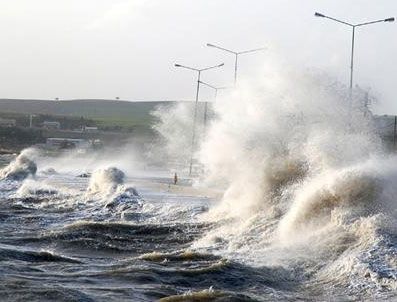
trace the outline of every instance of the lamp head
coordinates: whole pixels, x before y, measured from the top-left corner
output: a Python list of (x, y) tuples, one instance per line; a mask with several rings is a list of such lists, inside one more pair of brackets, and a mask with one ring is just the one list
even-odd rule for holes
[(317, 17), (324, 17), (326, 16), (320, 13), (316, 12), (315, 13), (314, 15)]
[(395, 20), (395, 18), (393, 17), (389, 18), (388, 18), (383, 21), (385, 22), (394, 22)]

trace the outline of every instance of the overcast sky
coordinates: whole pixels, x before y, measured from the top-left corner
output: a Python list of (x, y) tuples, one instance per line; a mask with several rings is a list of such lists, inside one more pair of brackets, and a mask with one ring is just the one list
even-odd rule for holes
[[(160, 100), (193, 99), (195, 87), (193, 73), (172, 67), (175, 62), (200, 67), (223, 62), (227, 65), (222, 71), (212, 71), (205, 74), (205, 80), (216, 85), (227, 85), (233, 81), (233, 60), (232, 56), (204, 46), (209, 42), (240, 51), (267, 45), (298, 68), (319, 70), (348, 83), (351, 32), (349, 28), (326, 19), (316, 18), (312, 15), (317, 11), (349, 22), (356, 23), (397, 16), (397, 1), (389, 0), (219, 0), (0, 0), (1, 55), (0, 60), (1, 73), (0, 98), (72, 99), (77, 98), (120, 98), (128, 100)], [(375, 111), (381, 113), (397, 114), (397, 99), (395, 95), (397, 72), (397, 23), (381, 23), (359, 28), (356, 37), (356, 73), (355, 82), (364, 87), (370, 88), (379, 98), (380, 102)], [(266, 52), (241, 57), (241, 76), (247, 76), (265, 60)]]

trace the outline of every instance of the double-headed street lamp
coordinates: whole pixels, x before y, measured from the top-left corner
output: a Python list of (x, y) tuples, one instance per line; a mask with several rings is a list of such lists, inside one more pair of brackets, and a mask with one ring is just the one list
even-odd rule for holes
[(201, 84), (208, 87), (213, 89), (215, 92), (214, 100), (216, 101), (217, 99), (218, 91), (221, 90), (232, 88), (227, 86), (221, 87), (217, 87), (205, 82), (201, 81), (200, 80), (200, 84)]
[(201, 72), (212, 69), (217, 68), (224, 66), (224, 63), (200, 69), (195, 68), (179, 64), (175, 64), (175, 67), (179, 67), (191, 70), (197, 72), (198, 76), (197, 81), (196, 95), (195, 100), (194, 117), (193, 122), (192, 137), (191, 150), (191, 154), (189, 170), (189, 175), (193, 174), (192, 173), (192, 169), (194, 152), (195, 148), (196, 132), (196, 126), (197, 114), (199, 95), (200, 86)]
[(355, 24), (353, 24), (333, 18), (317, 12), (315, 12), (315, 16), (318, 17), (326, 18), (334, 21), (348, 26), (352, 28), (352, 35), (351, 50), (351, 54), (350, 75), (350, 93), (352, 93), (353, 83), (353, 75), (354, 55), (355, 33), (355, 28), (376, 23), (385, 22), (394, 22), (395, 18), (393, 17), (388, 18), (384, 19), (367, 22)]
[[(215, 91), (214, 102), (216, 102), (219, 89), (220, 90), (227, 89), (231, 87), (217, 87), (205, 82), (201, 81), (200, 80), (200, 84), (201, 84), (210, 88), (214, 90)], [(206, 126), (207, 120), (207, 102), (205, 102), (204, 117), (204, 126)]]
[(234, 55), (235, 57), (235, 63), (234, 82), (234, 86), (236, 86), (237, 82), (237, 76), (238, 60), (238, 56), (242, 54), (245, 54), (260, 51), (265, 49), (264, 47), (260, 48), (243, 51), (238, 52), (227, 49), (213, 44), (207, 43), (207, 46), (210, 47), (216, 48), (230, 53)]

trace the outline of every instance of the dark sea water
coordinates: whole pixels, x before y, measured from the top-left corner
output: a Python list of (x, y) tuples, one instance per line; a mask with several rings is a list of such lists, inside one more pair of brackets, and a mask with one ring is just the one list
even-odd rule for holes
[[(232, 263), (218, 256), (190, 251), (189, 245), (202, 234), (210, 225), (195, 220), (194, 216), (206, 210), (210, 200), (204, 197), (180, 196), (166, 192), (155, 192), (144, 187), (137, 187), (140, 196), (129, 193), (128, 188), (117, 196), (113, 206), (104, 206), (107, 201), (100, 195), (85, 197), (88, 179), (69, 175), (40, 175), (36, 180), (25, 180), (26, 187), (21, 190), (22, 182), (5, 180), (1, 183), (2, 199), (0, 205), (0, 300), (7, 301), (152, 301), (197, 290), (204, 290), (199, 296), (226, 299), (247, 300), (238, 292), (261, 282), (245, 279), (245, 266)], [(168, 182), (166, 178), (148, 179), (144, 181), (155, 183)], [(231, 293), (216, 291), (211, 288), (226, 289)], [(133, 182), (142, 183), (142, 179), (129, 179)], [(48, 186), (41, 189), (39, 184), (46, 182)], [(179, 298), (169, 298), (171, 302)]]
[[(281, 249), (260, 250), (258, 242), (266, 246), (261, 239), (273, 222), (260, 220), (236, 242), (242, 242), (235, 253), (223, 239), (215, 240), (213, 244), (198, 245), (208, 234), (222, 226), (218, 222), (200, 218), (218, 202), (202, 194), (188, 194), (189, 190), (173, 193), (166, 188), (171, 178), (158, 176), (154, 172), (142, 177), (128, 177), (125, 184), (115, 187), (109, 194), (106, 180), (100, 179), (98, 191), (87, 193), (90, 178), (70, 173), (58, 173), (52, 170), (38, 172), (37, 177), (20, 180), (1, 180), (0, 188), (0, 301), (246, 301), (333, 301), (394, 300), (396, 275), (392, 262), (396, 260), (395, 239), (392, 234), (383, 236), (376, 246), (369, 247), (361, 256), (361, 265), (372, 266), (372, 271), (347, 280), (343, 274), (334, 278), (318, 277), (317, 272), (329, 267), (352, 248), (347, 237), (337, 256), (327, 263), (321, 254), (315, 259), (294, 258), (281, 261), (279, 255), (288, 258), (288, 251)], [(389, 267), (384, 263), (380, 250), (388, 254)], [(381, 281), (361, 282), (375, 277), (375, 272)], [(181, 186), (189, 187), (189, 183), (182, 179)], [(293, 254), (303, 252), (296, 249)], [(264, 260), (275, 259), (272, 263)]]

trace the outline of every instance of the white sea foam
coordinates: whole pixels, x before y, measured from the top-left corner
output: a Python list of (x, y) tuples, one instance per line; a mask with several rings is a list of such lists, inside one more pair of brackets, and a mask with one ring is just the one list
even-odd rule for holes
[(34, 176), (37, 170), (37, 166), (34, 160), (37, 155), (37, 151), (33, 149), (29, 148), (22, 151), (9, 165), (4, 168), (0, 170), (0, 179), (17, 180), (22, 180), (30, 176)]
[[(318, 279), (339, 282), (345, 286), (372, 283), (363, 281), (367, 276), (378, 275), (378, 279), (372, 278), (376, 284), (385, 284), (391, 288), (396, 286), (396, 250), (392, 261), (385, 259), (387, 234), (396, 235), (390, 228), (396, 217), (395, 205), (397, 177), (396, 157), (385, 154), (381, 141), (373, 129), (371, 117), (362, 105), (360, 90), (354, 91), (351, 98), (347, 88), (322, 75), (292, 71), (288, 66), (268, 60), (263, 78), (240, 87), (213, 105), (215, 117), (200, 140), (196, 155), (204, 172), (203, 180), (205, 184), (221, 186), (225, 188), (222, 200), (202, 218), (217, 222), (216, 226), (193, 245), (197, 248), (215, 249), (219, 252), (258, 265), (284, 265), (292, 268), (302, 265), (308, 275), (318, 275)], [(364, 257), (369, 250), (373, 250), (373, 265), (365, 265)], [(389, 277), (385, 277), (384, 271), (392, 272)], [(166, 137), (171, 144), (172, 137)], [(186, 116), (177, 118), (187, 120)], [(349, 270), (355, 273), (349, 276)]]

